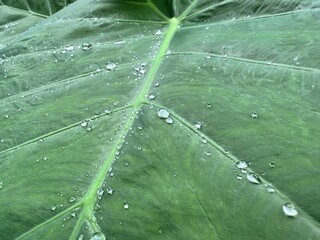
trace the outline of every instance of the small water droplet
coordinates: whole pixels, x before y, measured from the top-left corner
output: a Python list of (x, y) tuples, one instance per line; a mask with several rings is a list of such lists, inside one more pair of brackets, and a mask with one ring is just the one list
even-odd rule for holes
[(257, 112), (252, 112), (251, 115), (252, 118), (257, 118), (258, 116)]
[(211, 156), (211, 152), (208, 151), (204, 153), (208, 156)]
[(71, 203), (75, 202), (76, 198), (72, 196), (72, 198), (71, 196), (68, 200), (69, 203)]
[(100, 201), (101, 200), (104, 193), (104, 189), (103, 188), (99, 188), (97, 191), (97, 197)]
[(126, 161), (125, 166), (128, 166), (130, 164), (127, 162)]
[(166, 118), (165, 122), (166, 120), (166, 123), (171, 124), (174, 122), (172, 118), (171, 117), (167, 117), (169, 118)]
[(93, 128), (90, 126), (89, 125), (86, 129), (87, 132), (91, 132)]
[(157, 81), (154, 83), (154, 87), (156, 87), (160, 86), (160, 82)]
[(202, 137), (201, 142), (205, 144), (209, 141), (204, 137)]
[(154, 100), (156, 97), (157, 96), (153, 93), (149, 93), (148, 98), (150, 100)]
[(207, 106), (207, 108), (211, 108), (212, 106), (212, 104), (208, 103)]
[(110, 114), (112, 111), (113, 110), (109, 107), (108, 107), (103, 111), (107, 114)]
[(266, 184), (267, 192), (270, 193), (274, 193), (275, 191), (274, 187), (270, 184)]
[(108, 62), (106, 65), (106, 69), (109, 71), (111, 71), (116, 70), (114, 69), (118, 66), (116, 64), (112, 62)]
[(170, 114), (169, 113), (167, 109), (162, 108), (162, 109), (159, 110), (157, 114), (158, 114), (158, 117), (164, 119), (168, 118)]
[(300, 57), (296, 56), (293, 58), (293, 62), (294, 61), (296, 65), (300, 65), (299, 58)]
[(92, 44), (88, 43), (83, 43), (82, 46), (82, 50), (86, 51), (91, 49), (92, 48)]
[(130, 207), (128, 202), (125, 202), (123, 205), (124, 209), (126, 209), (126, 210), (130, 208), (128, 207)]
[(79, 234), (78, 240), (83, 240), (84, 239), (84, 235), (82, 233), (80, 236)]
[(94, 236), (89, 239), (91, 240), (106, 240), (106, 239), (105, 235), (101, 232), (97, 233), (96, 233), (93, 235)]
[(162, 35), (163, 34), (161, 30), (159, 29), (160, 30), (156, 30), (154, 33), (154, 35)]
[(277, 165), (273, 162), (270, 162), (269, 165), (270, 168), (273, 168)]
[(52, 205), (51, 207), (51, 211), (55, 211), (57, 209), (56, 205)]
[(202, 123), (198, 121), (194, 123), (194, 125), (196, 128), (196, 129), (200, 130), (202, 127)]
[(294, 217), (298, 215), (298, 211), (296, 210), (294, 205), (289, 203), (285, 203), (287, 204), (284, 204), (282, 208), (285, 215), (290, 217)]
[(115, 190), (111, 187), (108, 187), (107, 189), (107, 193), (110, 195), (112, 195), (114, 191)]
[(76, 217), (76, 212), (74, 211), (72, 211), (70, 215), (72, 216), (70, 217), (74, 217), (72, 218)]
[(250, 172), (252, 173), (248, 173), (247, 176), (247, 180), (252, 183), (256, 184), (260, 184), (261, 182), (261, 180), (257, 174)]
[(243, 179), (242, 175), (238, 174), (237, 177), (238, 180), (242, 180)]
[(42, 158), (44, 159), (42, 160), (47, 161), (48, 159), (48, 157), (46, 156)]
[(236, 163), (236, 167), (239, 169), (244, 169), (248, 167), (248, 165), (246, 161), (239, 161)]
[(86, 121), (82, 121), (80, 125), (80, 126), (85, 128), (86, 126), (87, 128), (88, 122)]
[(142, 125), (138, 125), (138, 129), (141, 130), (143, 129)]

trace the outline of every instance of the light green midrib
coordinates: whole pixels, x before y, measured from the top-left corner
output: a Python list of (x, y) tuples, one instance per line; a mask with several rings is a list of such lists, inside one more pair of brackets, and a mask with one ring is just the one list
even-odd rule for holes
[(149, 71), (144, 84), (140, 91), (136, 97), (132, 104), (132, 109), (130, 115), (129, 115), (121, 133), (120, 134), (109, 155), (102, 167), (96, 178), (93, 182), (85, 196), (82, 201), (83, 205), (83, 209), (79, 216), (77, 223), (69, 239), (71, 240), (76, 238), (79, 235), (81, 227), (85, 220), (88, 220), (93, 228), (93, 231), (100, 231), (98, 226), (96, 222), (92, 222), (91, 218), (94, 212), (94, 208), (97, 201), (97, 191), (101, 185), (102, 186), (108, 170), (112, 164), (112, 162), (115, 157), (117, 150), (117, 146), (123, 142), (123, 139), (127, 134), (130, 128), (133, 124), (137, 114), (142, 105), (145, 101), (145, 96), (148, 92), (152, 85), (154, 79), (162, 61), (166, 53), (172, 39), (178, 27), (179, 21), (175, 18), (173, 18), (168, 21), (168, 27), (165, 33), (164, 38), (152, 65)]

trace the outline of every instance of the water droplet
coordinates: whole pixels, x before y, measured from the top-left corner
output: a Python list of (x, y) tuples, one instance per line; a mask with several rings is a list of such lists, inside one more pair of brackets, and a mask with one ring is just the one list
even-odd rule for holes
[(252, 112), (251, 115), (252, 118), (257, 118), (258, 116), (257, 112)]
[(270, 193), (274, 193), (275, 191), (274, 187), (270, 184), (266, 184), (267, 192)]
[(247, 180), (252, 183), (256, 184), (260, 184), (261, 182), (261, 180), (257, 174), (250, 172), (252, 173), (248, 173), (247, 176)]
[(71, 196), (68, 200), (69, 203), (71, 203), (75, 202), (76, 198), (72, 196), (72, 198)]
[(51, 207), (51, 211), (55, 211), (57, 209), (56, 205), (52, 205)]
[(174, 122), (172, 118), (171, 117), (167, 117), (169, 118), (166, 118), (165, 122), (166, 120), (166, 123), (171, 124)]
[(128, 166), (130, 164), (127, 162), (126, 161), (125, 166)]
[(76, 212), (74, 211), (72, 211), (70, 215), (71, 215), (71, 217), (75, 218), (76, 216)]
[(164, 119), (168, 118), (170, 114), (169, 113), (167, 109), (163, 109), (163, 108), (159, 110), (157, 114), (158, 114), (158, 117)]
[(211, 152), (208, 151), (204, 153), (208, 156), (211, 156)]
[(73, 51), (74, 50), (74, 46), (67, 46), (63, 48), (65, 49), (63, 50), (69, 51)]
[(126, 210), (130, 208), (128, 207), (130, 207), (128, 202), (125, 202), (123, 205), (124, 209), (126, 209)]
[(82, 121), (80, 125), (80, 126), (85, 128), (86, 126), (87, 128), (88, 122), (86, 121)]
[(79, 234), (78, 240), (83, 240), (84, 239), (84, 235), (82, 233), (80, 236)]
[(138, 125), (138, 129), (141, 130), (143, 129), (142, 125)]
[(92, 44), (88, 43), (83, 43), (82, 46), (82, 50), (86, 51), (91, 49), (92, 48)]
[(240, 169), (244, 169), (248, 167), (248, 165), (246, 161), (239, 161), (236, 163), (236, 167)]
[(296, 56), (293, 58), (293, 62), (294, 61), (296, 65), (300, 65), (299, 58), (300, 57)]
[(204, 137), (202, 137), (201, 142), (205, 144), (209, 141)]
[(156, 87), (160, 86), (160, 82), (157, 81), (154, 83), (154, 87)]
[(115, 190), (111, 187), (107, 188), (107, 193), (110, 195), (112, 195), (114, 191)]
[(243, 179), (242, 175), (238, 174), (237, 177), (238, 180), (242, 180)]
[(103, 111), (107, 114), (110, 114), (112, 111), (113, 110), (109, 107), (108, 107)]
[(90, 126), (89, 125), (86, 129), (87, 132), (93, 131), (91, 130), (94, 129)]
[(212, 106), (212, 104), (208, 103), (207, 106), (207, 108), (211, 108)]
[(48, 157), (46, 156), (42, 158), (44, 159), (42, 160), (47, 161), (48, 159)]
[(106, 239), (105, 235), (101, 232), (97, 232), (99, 233), (96, 233), (93, 235), (94, 236), (89, 239), (91, 240), (106, 240)]
[(148, 98), (150, 100), (154, 100), (156, 97), (157, 96), (153, 93), (149, 93)]
[(196, 129), (200, 130), (202, 127), (202, 123), (198, 121), (194, 123), (194, 125), (196, 128)]
[(296, 210), (294, 205), (289, 203), (285, 203), (287, 204), (284, 204), (282, 208), (285, 215), (290, 217), (294, 217), (298, 215), (298, 211)]
[(269, 165), (270, 168), (273, 168), (277, 165), (273, 162), (270, 162)]
[(104, 193), (104, 189), (103, 188), (99, 188), (97, 191), (97, 196), (99, 200), (101, 200)]
[(161, 30), (159, 29), (160, 30), (156, 30), (154, 33), (154, 35), (162, 35), (163, 34)]
[(106, 65), (106, 69), (109, 71), (113, 71), (117, 66), (116, 64), (112, 62), (108, 62)]

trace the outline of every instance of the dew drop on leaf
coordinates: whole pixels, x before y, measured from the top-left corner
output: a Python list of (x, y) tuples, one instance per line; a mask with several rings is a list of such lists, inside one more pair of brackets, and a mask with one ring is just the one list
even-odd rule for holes
[(243, 179), (242, 175), (238, 174), (237, 177), (238, 180), (242, 180)]
[(124, 209), (126, 209), (126, 210), (130, 208), (128, 207), (130, 207), (128, 202), (125, 202), (123, 205)]
[(82, 46), (82, 50), (86, 51), (91, 49), (92, 48), (92, 44), (88, 43), (83, 43)]
[(111, 187), (108, 187), (107, 189), (107, 193), (110, 195), (112, 195), (114, 191), (115, 190)]
[(154, 84), (154, 87), (156, 87), (160, 86), (160, 84), (157, 80)]
[(72, 198), (71, 196), (68, 200), (69, 203), (71, 203), (75, 202), (76, 198), (72, 196)]
[(270, 168), (273, 168), (277, 165), (273, 162), (270, 162), (269, 165)]
[(252, 118), (257, 118), (258, 116), (257, 112), (252, 112), (251, 115)]
[(97, 196), (99, 200), (101, 200), (104, 193), (104, 189), (103, 188), (99, 188), (97, 191)]
[(107, 114), (110, 114), (112, 111), (113, 110), (109, 107), (108, 107), (103, 111)]
[(248, 167), (248, 165), (246, 161), (239, 161), (236, 163), (236, 167), (239, 169), (244, 169)]
[(106, 239), (105, 235), (101, 232), (97, 233), (96, 233), (89, 239), (92, 240), (106, 240)]
[(256, 184), (260, 184), (261, 182), (261, 180), (257, 174), (250, 172), (252, 173), (248, 173), (247, 176), (247, 180), (252, 183)]
[(270, 193), (274, 193), (275, 191), (274, 187), (270, 184), (266, 184), (267, 192)]
[(108, 62), (106, 65), (106, 69), (109, 71), (111, 71), (116, 70), (114, 69), (118, 66), (116, 64), (112, 62)]
[(172, 118), (171, 117), (167, 117), (169, 118), (166, 118), (165, 122), (166, 120), (166, 123), (171, 124), (174, 122)]
[(153, 93), (149, 93), (148, 98), (150, 100), (154, 100), (156, 97), (157, 96)]
[(164, 119), (168, 118), (170, 114), (169, 113), (167, 109), (162, 108), (162, 109), (159, 110), (157, 114), (158, 114), (158, 117)]
[(195, 128), (199, 130), (202, 128), (202, 123), (198, 121), (194, 123)]
[(294, 217), (298, 215), (298, 211), (296, 210), (294, 205), (289, 203), (285, 203), (287, 204), (284, 204), (282, 208), (285, 215), (290, 217)]
[(51, 207), (51, 211), (55, 211), (57, 209), (56, 205), (52, 205)]

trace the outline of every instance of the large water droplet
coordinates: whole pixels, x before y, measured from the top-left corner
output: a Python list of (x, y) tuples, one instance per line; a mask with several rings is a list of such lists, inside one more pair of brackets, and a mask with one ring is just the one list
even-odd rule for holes
[(125, 202), (123, 205), (124, 209), (126, 209), (126, 210), (130, 208), (128, 207), (130, 207), (128, 202)]
[(248, 167), (248, 165), (246, 161), (239, 161), (236, 163), (236, 167), (240, 169), (244, 169)]
[(283, 208), (282, 208), (285, 215), (290, 217), (294, 217), (298, 215), (298, 211), (296, 210), (294, 205), (289, 203), (287, 203), (283, 205)]
[(158, 113), (157, 112), (159, 118), (163, 118), (164, 119), (168, 118), (170, 114), (169, 113), (167, 109), (163, 109), (163, 108), (159, 110)]
[(112, 62), (108, 62), (106, 65), (106, 69), (109, 71), (113, 71), (117, 66), (116, 64)]
[(257, 174), (250, 172), (252, 173), (248, 173), (247, 176), (247, 180), (252, 183), (256, 184), (260, 184), (261, 182), (261, 180)]

